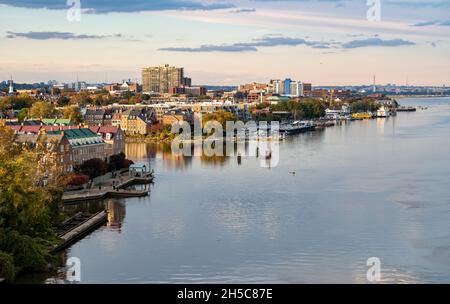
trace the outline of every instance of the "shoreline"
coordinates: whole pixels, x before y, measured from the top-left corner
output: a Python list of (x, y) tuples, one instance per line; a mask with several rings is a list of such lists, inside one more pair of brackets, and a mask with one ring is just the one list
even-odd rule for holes
[(386, 97), (397, 99), (422, 99), (439, 98), (449, 98), (450, 96), (450, 95), (441, 95), (437, 96), (423, 95), (412, 96), (406, 95), (386, 95)]

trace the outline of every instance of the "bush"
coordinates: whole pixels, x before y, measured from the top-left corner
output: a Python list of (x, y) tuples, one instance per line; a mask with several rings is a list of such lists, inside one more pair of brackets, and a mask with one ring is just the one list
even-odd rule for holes
[(80, 186), (85, 184), (89, 182), (89, 176), (87, 175), (81, 174), (77, 174), (79, 175), (75, 175), (70, 178), (69, 185), (74, 186)]
[(15, 276), (14, 263), (14, 259), (11, 255), (4, 252), (0, 251), (0, 278), (2, 278), (6, 280), (6, 282), (11, 282), (13, 281)]

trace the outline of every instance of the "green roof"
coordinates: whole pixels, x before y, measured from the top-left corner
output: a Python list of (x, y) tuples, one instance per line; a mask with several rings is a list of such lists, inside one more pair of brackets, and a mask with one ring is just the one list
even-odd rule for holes
[[(69, 139), (78, 139), (83, 138), (98, 137), (98, 135), (89, 129), (87, 128), (82, 128), (78, 129), (72, 129), (64, 130), (64, 132), (65, 136)], [(61, 134), (62, 131), (48, 131), (47, 134)]]
[(70, 119), (52, 118), (48, 118), (46, 119), (42, 119), (42, 123), (47, 124), (45, 125), (52, 124), (68, 125), (72, 122), (71, 121)]

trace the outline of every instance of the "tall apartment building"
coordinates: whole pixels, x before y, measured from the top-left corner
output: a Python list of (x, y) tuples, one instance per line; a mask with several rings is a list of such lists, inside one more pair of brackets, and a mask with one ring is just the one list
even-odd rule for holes
[(305, 96), (304, 95), (305, 87), (304, 89), (304, 84), (301, 82), (292, 80), (288, 78), (289, 79), (281, 80), (272, 80), (271, 83), (273, 93), (278, 94), (282, 96), (301, 97)]
[(148, 92), (169, 93), (170, 88), (183, 86), (185, 83), (184, 68), (170, 67), (168, 64), (157, 67), (150, 67), (142, 69), (142, 75), (143, 91)]

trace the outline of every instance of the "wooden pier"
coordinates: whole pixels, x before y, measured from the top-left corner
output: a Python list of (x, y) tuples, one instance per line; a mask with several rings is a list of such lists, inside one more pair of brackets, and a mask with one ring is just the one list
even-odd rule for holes
[(62, 243), (52, 250), (56, 252), (64, 249), (90, 232), (107, 222), (107, 212), (108, 211), (104, 210), (93, 215), (81, 213), (77, 213), (76, 215), (69, 219), (63, 222), (59, 227), (59, 236), (62, 240)]

